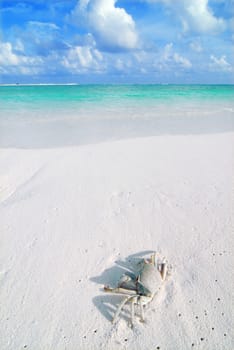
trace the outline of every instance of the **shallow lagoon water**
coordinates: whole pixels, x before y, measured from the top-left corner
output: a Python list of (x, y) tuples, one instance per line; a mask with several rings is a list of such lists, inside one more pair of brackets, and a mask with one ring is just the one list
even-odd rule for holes
[(69, 146), (135, 137), (150, 136), (162, 134), (177, 134), (221, 132), (226, 132), (234, 129), (234, 87), (230, 85), (55, 85), (47, 86), (41, 85), (32, 86), (0, 86), (0, 147), (30, 148), (43, 148)]

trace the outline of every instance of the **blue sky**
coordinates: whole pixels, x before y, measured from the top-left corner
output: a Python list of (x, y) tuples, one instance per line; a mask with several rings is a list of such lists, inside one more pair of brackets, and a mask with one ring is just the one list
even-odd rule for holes
[(76, 0), (1, 0), (0, 13), (0, 83), (67, 83), (71, 82), (84, 83), (234, 83), (234, 68), (232, 43), (234, 38), (234, 0)]

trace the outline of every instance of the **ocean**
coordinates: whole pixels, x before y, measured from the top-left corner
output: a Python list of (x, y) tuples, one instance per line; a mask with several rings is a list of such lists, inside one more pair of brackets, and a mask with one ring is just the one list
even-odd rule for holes
[(220, 132), (225, 132), (233, 129), (234, 103), (234, 85), (228, 85), (26, 85), (18, 85), (8, 86), (0, 86), (0, 147), (47, 147), (70, 146), (80, 144), (92, 143), (131, 137), (151, 136), (161, 134)]

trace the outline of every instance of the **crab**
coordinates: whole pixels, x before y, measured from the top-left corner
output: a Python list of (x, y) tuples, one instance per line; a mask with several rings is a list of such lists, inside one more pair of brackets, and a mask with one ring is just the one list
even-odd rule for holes
[(151, 258), (141, 260), (140, 263), (141, 268), (137, 275), (125, 273), (121, 278), (116, 288), (111, 288), (108, 286), (104, 286), (104, 291), (121, 295), (124, 295), (125, 297), (118, 307), (116, 312), (111, 323), (115, 323), (121, 311), (126, 303), (131, 302), (131, 320), (130, 324), (132, 328), (134, 323), (135, 313), (135, 305), (140, 305), (140, 321), (143, 322), (145, 321), (144, 312), (144, 306), (152, 301), (154, 297), (160, 290), (166, 278), (168, 271), (168, 264), (165, 258), (156, 260), (156, 253), (155, 253), (149, 257)]

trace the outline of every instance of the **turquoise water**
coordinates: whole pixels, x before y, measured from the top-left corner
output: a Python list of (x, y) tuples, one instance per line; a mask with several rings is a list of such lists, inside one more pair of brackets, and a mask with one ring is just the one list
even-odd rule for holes
[(32, 86), (0, 86), (0, 147), (52, 147), (83, 144), (123, 138), (167, 134), (177, 134), (221, 132), (234, 131), (234, 85), (228, 85), (54, 85), (46, 86), (42, 85)]
[(151, 102), (174, 102), (183, 101), (187, 99), (204, 100), (229, 100), (234, 98), (234, 85), (67, 85), (35, 86), (31, 86), (0, 86), (0, 101), (1, 105), (19, 105), (23, 103), (28, 104), (52, 104), (56, 103), (63, 104), (76, 104), (93, 103), (97, 104), (106, 103), (144, 103), (144, 101)]

